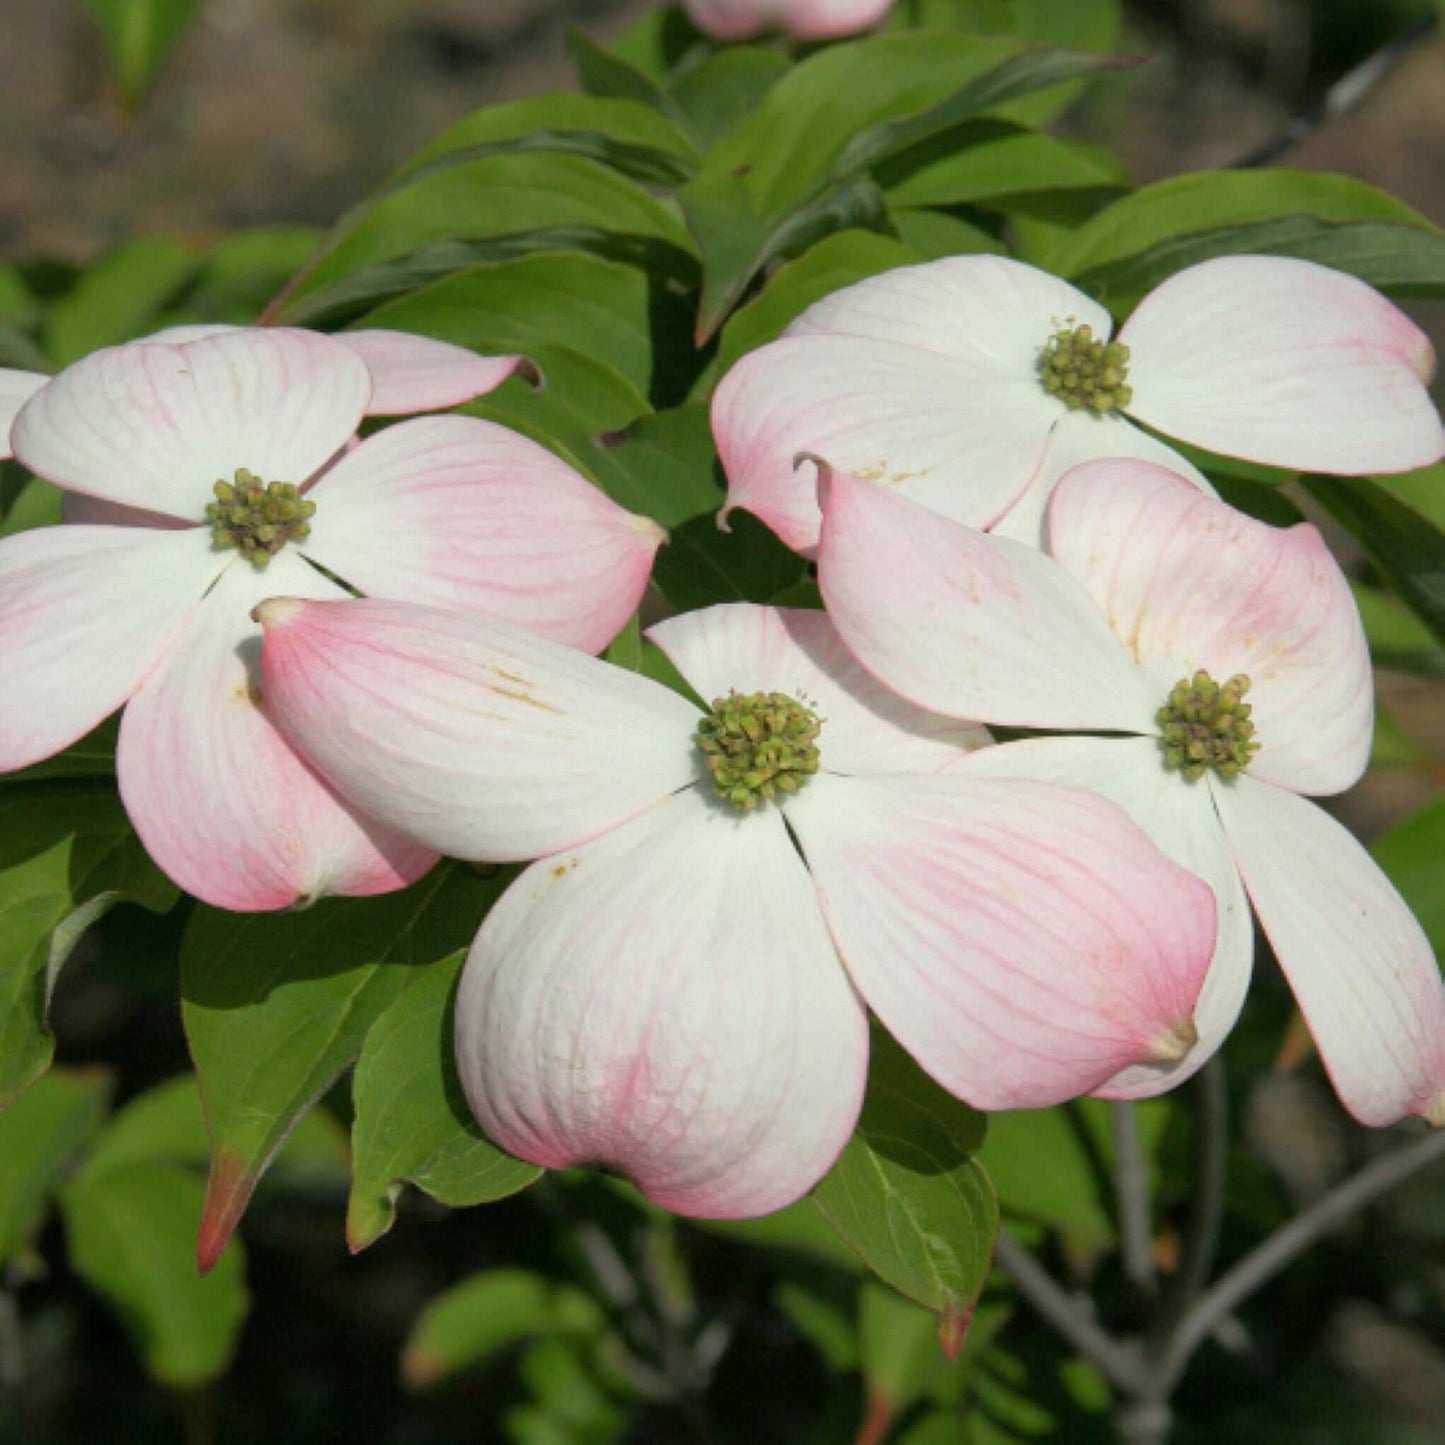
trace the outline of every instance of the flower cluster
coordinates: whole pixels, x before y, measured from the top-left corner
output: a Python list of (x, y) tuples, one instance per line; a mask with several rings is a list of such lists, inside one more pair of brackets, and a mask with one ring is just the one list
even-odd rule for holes
[[(800, 1197), (828, 1169), (856, 1124), (867, 1072), (869, 1010), (941, 1085), (981, 1109), (1039, 1107), (1088, 1092), (1129, 1099), (1171, 1088), (1217, 1050), (1241, 1008), (1252, 964), (1252, 901), (1348, 1108), (1371, 1125), (1415, 1113), (1445, 1124), (1445, 990), (1422, 930), (1357, 842), (1308, 798), (1349, 788), (1366, 766), (1374, 707), (1368, 653), (1345, 579), (1311, 525), (1275, 530), (1232, 509), (1155, 432), (1259, 462), (1343, 473), (1408, 469), (1440, 458), (1445, 436), (1424, 387), (1432, 356), (1414, 325), (1365, 285), (1308, 263), (1246, 256), (1193, 267), (1155, 289), (1114, 340), (1109, 315), (1082, 293), (1017, 261), (964, 256), (889, 273), (825, 298), (722, 378), (712, 412), (730, 495), (816, 564), (826, 612), (731, 604), (660, 620), (647, 634), (701, 701), (593, 657), (637, 609), (661, 534), (525, 437), (469, 416), (417, 417), (357, 440), (362, 417), (451, 407), (498, 384), (520, 364), (388, 332), (188, 331), (97, 353), (50, 380), (0, 372), (0, 425), (29, 469), (69, 489), (67, 524), (0, 541), (0, 769), (21, 768), (66, 746), (122, 704), (119, 786), (141, 839), (178, 883), (219, 906), (253, 909), (400, 887), (442, 854), (485, 863), (530, 863), (481, 925), (456, 1000), (457, 1059), (468, 1101), (491, 1138), (538, 1165), (597, 1164), (623, 1172), (666, 1208), (718, 1218), (767, 1212)], [(817, 7), (708, 5), (696, 14), (804, 28)], [(998, 745), (985, 723), (1051, 733)]]

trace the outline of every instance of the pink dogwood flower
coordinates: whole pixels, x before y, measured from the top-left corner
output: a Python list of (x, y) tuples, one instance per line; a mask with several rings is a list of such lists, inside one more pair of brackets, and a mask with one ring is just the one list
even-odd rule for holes
[(1089, 788), (1125, 808), (1164, 851), (1213, 885), (1221, 911), (1218, 948), (1195, 1016), (1200, 1043), (1173, 1068), (1123, 1071), (1102, 1093), (1119, 1099), (1154, 1093), (1192, 1073), (1216, 1050), (1239, 1014), (1251, 972), (1253, 935), (1246, 893), (1278, 957), (1342, 1102), (1364, 1124), (1384, 1126), (1411, 1112), (1445, 1125), (1445, 990), (1427, 938), (1399, 895), (1355, 838), (1308, 797), (1340, 793), (1367, 767), (1373, 720), (1372, 674), (1363, 632), (1347, 583), (1313, 525), (1274, 529), (1205, 496), (1173, 473), (1146, 462), (1107, 460), (1085, 464), (1063, 477), (1048, 509), (1049, 554), (939, 518), (882, 488), (840, 475), (828, 480), (819, 561), (821, 587), (842, 638), (868, 671), (918, 706), (1014, 726), (1113, 734), (1028, 739), (992, 748), (960, 769), (976, 776), (1037, 778)]
[(830, 39), (854, 34), (872, 27), (889, 11), (894, 0), (683, 0), (683, 8), (697, 28), (715, 38), (727, 41), (747, 39), (767, 30), (777, 30), (801, 39)]
[(819, 539), (815, 465), (799, 456), (820, 456), (839, 471), (882, 483), (948, 518), (1038, 544), (1043, 510), (1056, 480), (1073, 465), (1105, 456), (1140, 458), (1170, 467), (1212, 493), (1197, 469), (1132, 421), (1210, 451), (1283, 467), (1346, 475), (1412, 470), (1445, 455), (1445, 432), (1425, 387), (1435, 363), (1428, 339), (1401, 311), (1356, 278), (1301, 260), (1260, 256), (1223, 257), (1183, 270), (1149, 293), (1112, 342), (1109, 312), (1073, 286), (1027, 264), (994, 256), (960, 256), (891, 271), (841, 290), (806, 309), (777, 340), (742, 358), (719, 383), (712, 406), (713, 431), (729, 482), (727, 507), (751, 510), (789, 546), (810, 556)]
[(824, 614), (735, 604), (683, 615), (649, 631), (710, 710), (648, 679), (483, 619), (370, 600), (333, 605), (284, 598), (263, 604), (265, 685), (277, 723), (345, 797), (436, 850), (477, 861), (535, 860), (494, 907), (473, 943), (457, 1001), (456, 1053), (466, 1094), (485, 1131), (510, 1152), (547, 1167), (598, 1163), (628, 1174), (655, 1202), (680, 1213), (720, 1217), (766, 1213), (800, 1197), (830, 1166), (857, 1122), (868, 1062), (867, 1004), (941, 1085), (982, 1108), (1044, 1106), (1096, 1086), (1124, 1066), (1154, 1067), (1180, 1057), (1194, 1037), (1191, 1014), (1215, 936), (1210, 890), (1158, 853), (1118, 809), (1079, 790), (942, 773), (988, 738), (979, 729), (918, 710), (890, 695), (849, 658)]
[(518, 366), (519, 357), (486, 358), (421, 337), (377, 331), (333, 337), (298, 330), (203, 328), (96, 352), (41, 385), (21, 407), (10, 431), (17, 457), (34, 473), (66, 488), (65, 524), (0, 540), (0, 772), (18, 769), (63, 749), (126, 703), (116, 758), (120, 789), (135, 828), (154, 859), (183, 888), (218, 907), (276, 910), (324, 893), (371, 894), (402, 886), (435, 862), (433, 853), (343, 806), (275, 731), (261, 706), (254, 604), (279, 591), (320, 598), (360, 591), (488, 612), (583, 649), (603, 646), (636, 606), (662, 533), (653, 523), (627, 514), (545, 449), (493, 423), (455, 415), (409, 419), (356, 444), (363, 416), (449, 406), (494, 387)]

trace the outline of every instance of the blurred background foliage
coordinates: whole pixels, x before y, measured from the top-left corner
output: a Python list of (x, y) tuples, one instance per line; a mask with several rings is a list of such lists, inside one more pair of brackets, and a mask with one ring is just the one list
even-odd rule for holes
[[(176, 1005), (175, 964), (187, 915), (120, 903), (83, 937), (52, 1001), (59, 1065), (0, 1116), (0, 1443), (382, 1442), (583, 1445), (619, 1440), (932, 1444), (1111, 1440), (1106, 1386), (993, 1280), (953, 1365), (939, 1348), (934, 1316), (873, 1283), (808, 1202), (767, 1220), (710, 1228), (666, 1218), (611, 1181), (563, 1175), (487, 1208), (452, 1212), (416, 1191), (386, 1197), (352, 1242), (377, 1241), (354, 1258), (346, 1250), (352, 1094), (336, 1087), (291, 1137), (217, 1269), (198, 1279), (192, 1249), (208, 1160), (205, 1126)], [(446, 126), (480, 106), (571, 85), (566, 28), (608, 40), (646, 7), (613, 0), (8, 0), (0, 66), (0, 365), (52, 370), (101, 345), (183, 321), (250, 321), (313, 250), (325, 227)], [(1434, 220), (1445, 219), (1445, 50), (1424, 0), (1140, 0), (1124, 7), (1115, 50), (1155, 60), (1090, 89), (1054, 129), (1115, 151), (1135, 182), (1269, 156), (1378, 183)], [(1178, 1399), (1179, 1442), (1430, 1445), (1445, 1419), (1445, 1178), (1437, 1168), (1340, 1229), (1219, 1329), (1195, 1362)], [(1249, 1012), (1227, 1047), (1235, 1146), (1221, 1257), (1234, 1259), (1390, 1140), (1350, 1125), (1308, 1054), (1281, 979), (1264, 968)], [(1354, 565), (1385, 699), (1371, 776), (1344, 807), (1421, 916), (1439, 952), (1445, 942), (1445, 726), (1439, 702), (1445, 652), (1360, 557)], [(995, 1116), (982, 1154), (1013, 1232), (1072, 1284), (1095, 1292), (1105, 1322), (1126, 1329), (1137, 1304), (1118, 1261), (1108, 1128), (1089, 1102), (1042, 1114)], [(1188, 1101), (1167, 1098), (1141, 1111), (1157, 1202), (1156, 1265), (1168, 1272), (1191, 1191)], [(53, 497), (0, 470), (0, 526), (52, 521)], [(1072, 0), (984, 0), (999, 27)], [(46, 873), (75, 863), (43, 858), (21, 908), (46, 908)], [(1355, 73), (1359, 102), (1334, 115), (1326, 98)], [(128, 894), (160, 909), (154, 882), (126, 874)], [(926, 18), (931, 0), (899, 0), (904, 19)], [(1415, 309), (1440, 339), (1440, 304)]]

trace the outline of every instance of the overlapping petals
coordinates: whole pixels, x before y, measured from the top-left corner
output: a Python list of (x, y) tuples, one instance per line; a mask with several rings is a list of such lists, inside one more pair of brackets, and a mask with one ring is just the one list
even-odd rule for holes
[[(868, 670), (909, 698), (934, 710), (1053, 729), (1108, 729), (1134, 738), (1053, 738), (1006, 744), (961, 761), (951, 772), (1067, 783), (1089, 788), (1126, 809), (1164, 851), (1211, 883), (1221, 911), (1218, 949), (1195, 1018), (1201, 1040), (1185, 1061), (1151, 1073), (1123, 1070), (1101, 1093), (1130, 1098), (1176, 1081), (1199, 1066), (1226, 1034), (1242, 1000), (1249, 972), (1249, 938), (1240, 893), (1246, 889), (1296, 992), (1341, 1098), (1364, 1123), (1386, 1123), (1413, 1111), (1438, 1120), (1445, 1109), (1445, 990), (1427, 942), (1398, 895), (1358, 843), (1297, 793), (1335, 793), (1359, 778), (1368, 757), (1373, 698), (1366, 646), (1346, 582), (1311, 525), (1276, 530), (1233, 511), (1164, 469), (1140, 461), (1095, 461), (1065, 475), (1047, 513), (1050, 556), (940, 520), (903, 498), (850, 477), (829, 480), (819, 556), (819, 581), (842, 638)], [(1258, 748), (1239, 777), (1210, 770), (1192, 780), (1166, 769), (1161, 726), (1154, 715), (1177, 684), (1204, 670), (1219, 682), (1247, 675)]]
[(884, 273), (828, 296), (803, 312), (776, 341), (742, 358), (721, 381), (713, 402), (713, 429), (729, 480), (728, 506), (752, 510), (795, 550), (812, 555), (819, 527), (814, 466), (798, 458), (820, 457), (836, 470), (880, 483), (955, 521), (989, 527), (1037, 546), (1049, 491), (1069, 467), (1099, 457), (1137, 457), (1162, 464), (1210, 491), (1195, 467), (1126, 419), (1224, 454), (1276, 465), (1349, 475), (1414, 469), (1445, 456), (1445, 431), (1425, 389), (1434, 361), (1427, 339), (1399, 310), (1357, 279), (1308, 262), (1278, 257), (1236, 257), (1207, 262), (1176, 274), (1145, 299), (1118, 336), (1129, 349), (1126, 394), (1113, 411), (1072, 410), (1042, 385), (1040, 362), (1051, 336), (1080, 327), (1106, 342), (1113, 324), (1104, 309), (1071, 285), (1017, 261), (966, 255)]
[[(461, 401), (511, 374), (519, 358), (488, 359), (424, 338), (358, 331), (345, 341), (289, 329), (188, 328), (92, 355), (35, 390), (10, 429), (22, 463), (67, 489), (67, 525), (0, 541), (0, 672), (0, 768), (19, 767), (66, 746), (131, 697), (135, 713), (123, 728), (119, 763), (123, 795), (141, 836), (160, 865), (198, 897), (231, 908), (278, 908), (328, 892), (368, 893), (399, 886), (427, 867), (435, 855), (348, 811), (291, 752), (259, 710), (259, 631), (248, 614), (266, 595), (347, 596), (331, 577), (353, 589), (414, 596), (497, 614), (575, 646), (600, 648), (637, 606), (662, 531), (620, 510), (542, 447), (482, 420), (448, 416), (404, 423), (358, 444), (355, 430), (365, 414)], [(286, 536), (263, 570), (213, 540), (204, 519), (215, 481), (231, 482), (242, 469), (315, 498), (314, 529)]]
[(1045, 1105), (1099, 1086), (1126, 1068), (1166, 1065), (1184, 1054), (1214, 934), (1213, 900), (1204, 884), (1162, 858), (1116, 808), (1076, 791), (947, 775), (984, 741), (978, 730), (901, 704), (845, 658), (825, 616), (733, 605), (659, 623), (650, 634), (702, 694), (784, 693), (822, 717), (821, 768), (796, 791), (745, 815), (715, 798), (694, 742), (698, 710), (661, 686), (485, 619), (372, 600), (337, 605), (285, 598), (265, 603), (264, 686), (276, 723), (340, 793), (429, 845), (478, 859), (545, 857), (520, 877), (480, 930), (458, 996), (459, 1060), (469, 1099), (484, 1127), (503, 1146), (540, 1164), (601, 1163), (629, 1174), (657, 1201), (682, 1212), (721, 1216), (769, 1211), (805, 1192), (830, 1164), (855, 1122), (867, 1056), (861, 995), (940, 1081), (982, 1107)]
[(876, 24), (892, 6), (893, 0), (683, 0), (685, 12), (699, 29), (718, 39), (731, 41), (750, 38), (766, 30), (776, 29), (802, 39), (830, 39), (857, 33)]

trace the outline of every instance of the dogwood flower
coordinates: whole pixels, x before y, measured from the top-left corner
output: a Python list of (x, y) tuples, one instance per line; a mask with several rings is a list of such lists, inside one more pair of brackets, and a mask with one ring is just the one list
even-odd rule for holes
[(1109, 312), (1065, 281), (1009, 258), (959, 256), (883, 273), (821, 299), (794, 320), (779, 339), (742, 358), (719, 383), (712, 406), (713, 431), (729, 482), (727, 507), (753, 511), (789, 546), (810, 556), (819, 539), (815, 465), (799, 456), (822, 456), (837, 470), (878, 482), (947, 517), (1037, 544), (1044, 507), (1056, 480), (1073, 465), (1105, 456), (1140, 458), (1170, 467), (1213, 493), (1194, 466), (1129, 420), (1208, 450), (1272, 465), (1345, 475), (1413, 470), (1445, 455), (1445, 431), (1425, 389), (1435, 361), (1425, 334), (1387, 300), (1355, 278), (1306, 261), (1246, 255), (1212, 260), (1179, 272), (1147, 295), (1113, 341)]
[(894, 0), (683, 0), (683, 8), (695, 26), (710, 36), (727, 41), (746, 39), (766, 30), (778, 30), (801, 39), (829, 39), (853, 34), (872, 27), (888, 12)]
[(1363, 632), (1347, 583), (1313, 525), (1274, 529), (1203, 496), (1177, 475), (1147, 462), (1105, 460), (1068, 472), (1054, 493), (1048, 516), (1049, 554), (947, 521), (884, 489), (839, 475), (829, 479), (818, 561), (822, 590), (842, 638), (868, 670), (917, 706), (1024, 727), (1124, 734), (1029, 739), (989, 749), (961, 770), (980, 777), (1027, 777), (1087, 787), (1125, 807), (1164, 851), (1213, 885), (1220, 908), (1219, 943), (1197, 1012), (1200, 1043), (1173, 1068), (1124, 1071), (1100, 1092), (1119, 1099), (1153, 1093), (1198, 1069), (1233, 1026), (1248, 986), (1253, 939), (1246, 893), (1278, 957), (1342, 1102), (1363, 1124), (1384, 1125), (1412, 1112), (1445, 1125), (1445, 990), (1428, 942), (1402, 899), (1354, 837), (1307, 797), (1347, 790), (1367, 766), (1373, 719), (1372, 677)]
[(345, 797), (435, 849), (477, 861), (536, 859), (493, 908), (473, 944), (458, 995), (456, 1043), (461, 1079), (483, 1129), (507, 1150), (546, 1167), (596, 1163), (627, 1173), (657, 1203), (681, 1213), (721, 1217), (769, 1212), (800, 1196), (828, 1169), (857, 1122), (867, 1067), (866, 1003), (943, 1087), (983, 1108), (1047, 1105), (1098, 1085), (1123, 1066), (1155, 1067), (1180, 1057), (1195, 1036), (1190, 1017), (1214, 940), (1210, 890), (1154, 850), (1118, 809), (1081, 791), (941, 773), (988, 739), (979, 729), (913, 708), (893, 697), (850, 660), (824, 614), (732, 604), (670, 619), (648, 633), (709, 705), (701, 708), (648, 679), (484, 619), (371, 600), (334, 605), (283, 598), (263, 603), (265, 688), (277, 723)]
[(128, 701), (116, 753), (120, 790), (137, 831), (154, 860), (184, 889), (220, 907), (273, 910), (324, 893), (368, 894), (399, 887), (428, 868), (435, 855), (344, 807), (276, 733), (262, 709), (256, 669), (261, 637), (249, 609), (278, 590), (314, 597), (345, 597), (346, 588), (489, 612), (582, 648), (601, 647), (637, 605), (661, 530), (621, 510), (545, 449), (490, 422), (453, 415), (406, 420), (356, 444), (362, 416), (452, 405), (499, 384), (520, 358), (486, 358), (424, 338), (373, 330), (335, 338), (297, 330), (208, 330), (197, 339), (138, 342), (94, 353), (41, 385), (19, 410), (10, 432), (18, 458), (33, 472), (68, 489), (65, 524), (0, 540), (0, 772), (20, 768), (61, 750)]

